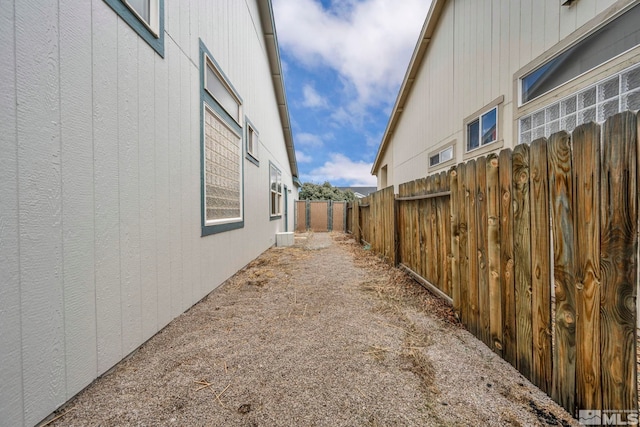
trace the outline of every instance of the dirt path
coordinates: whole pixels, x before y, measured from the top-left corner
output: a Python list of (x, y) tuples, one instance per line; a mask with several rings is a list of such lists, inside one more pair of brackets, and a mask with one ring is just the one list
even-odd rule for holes
[(398, 270), (389, 267), (342, 235), (316, 234), (290, 248), (272, 248), (149, 341), (130, 358), (99, 379), (58, 412), (66, 414), (50, 425), (69, 426), (111, 425), (242, 426), (322, 426), (577, 425), (570, 416), (452, 320), (451, 310)]

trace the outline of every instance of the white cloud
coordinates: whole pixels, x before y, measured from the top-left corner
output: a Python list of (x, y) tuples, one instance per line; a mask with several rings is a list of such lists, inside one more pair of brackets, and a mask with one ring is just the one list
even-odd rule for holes
[(321, 166), (314, 169), (307, 175), (302, 177), (305, 181), (320, 183), (328, 181), (334, 185), (363, 186), (376, 186), (377, 182), (375, 177), (370, 174), (372, 164), (361, 161), (354, 161), (342, 154), (333, 152), (330, 156), (330, 160), (326, 162)]
[(319, 136), (314, 134), (308, 133), (302, 133), (296, 134), (294, 139), (296, 145), (315, 148), (319, 148), (324, 146), (323, 139)]
[(309, 163), (313, 160), (312, 157), (300, 151), (296, 150), (296, 158), (298, 163)]
[(303, 94), (304, 98), (302, 102), (303, 106), (311, 108), (324, 108), (329, 105), (327, 99), (318, 93), (313, 86), (306, 84), (303, 88)]
[(351, 107), (392, 103), (403, 77), (429, 7), (430, 1), (420, 0), (394, 0), (332, 1), (332, 10), (325, 10), (319, 2), (312, 0), (273, 0), (279, 40), (282, 47), (309, 67), (324, 65), (337, 71), (347, 86), (352, 85), (357, 95)]

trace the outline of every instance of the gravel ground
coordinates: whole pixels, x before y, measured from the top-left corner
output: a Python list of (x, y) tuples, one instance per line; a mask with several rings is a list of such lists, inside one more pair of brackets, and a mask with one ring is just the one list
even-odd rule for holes
[(147, 342), (131, 357), (100, 378), (53, 415), (60, 417), (48, 425), (63, 426), (312, 426), (579, 425), (569, 415), (458, 324), (450, 308), (398, 270), (389, 267), (342, 234), (317, 233), (297, 237), (295, 247), (270, 249)]

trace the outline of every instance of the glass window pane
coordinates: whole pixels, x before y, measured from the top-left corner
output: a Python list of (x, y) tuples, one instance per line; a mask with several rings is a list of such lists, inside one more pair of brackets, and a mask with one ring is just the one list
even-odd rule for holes
[(596, 87), (592, 87), (577, 94), (578, 102), (578, 109), (583, 109), (595, 105), (596, 101)]
[(559, 104), (557, 103), (546, 108), (545, 112), (546, 118), (546, 122), (554, 121), (555, 120), (559, 118), (560, 112)]
[(562, 130), (566, 130), (567, 132), (571, 132), (575, 129), (576, 125), (576, 116), (573, 114), (563, 118), (561, 121), (561, 128)]
[(520, 131), (522, 132), (529, 131), (531, 128), (531, 116), (526, 116), (520, 120)]
[(206, 71), (206, 89), (220, 105), (235, 121), (239, 123), (239, 104), (235, 97), (231, 94), (227, 88), (220, 80), (217, 74), (213, 69), (211, 64), (207, 64)]
[(597, 87), (598, 97), (597, 95), (598, 102), (606, 100), (616, 96), (619, 94), (619, 79), (617, 75), (615, 77), (604, 82), (598, 84)]
[(479, 147), (479, 140), (480, 124), (479, 119), (477, 119), (468, 125), (468, 133), (467, 138), (468, 136), (467, 149), (470, 150), (474, 149)]
[(444, 162), (452, 159), (453, 157), (453, 147), (449, 147), (441, 152), (440, 155), (440, 162)]
[(640, 88), (640, 66), (634, 69), (627, 72), (622, 75), (622, 91), (625, 92)]
[(537, 127), (545, 124), (545, 115), (543, 110), (537, 112), (533, 114), (532, 119), (532, 127)]
[(568, 98), (566, 99), (561, 102), (561, 115), (567, 115), (575, 112), (576, 110), (576, 99), (575, 95)]
[(570, 48), (522, 78), (521, 84), (522, 88), (522, 103), (533, 99), (588, 71), (624, 52), (640, 44), (640, 5), (636, 5), (622, 15), (607, 24), (592, 34), (580, 41)]
[(558, 132), (560, 129), (560, 124), (559, 119), (555, 121), (551, 122), (546, 125), (545, 136), (549, 136), (553, 134)]
[(150, 10), (150, 2), (153, 0), (126, 0), (127, 4), (149, 25), (151, 20), (150, 15), (151, 15)]
[(440, 161), (439, 158), (440, 158), (439, 154), (437, 154), (430, 157), (430, 166), (432, 166), (436, 165), (441, 162)]
[(623, 110), (640, 110), (640, 91), (635, 91), (623, 96)]
[(520, 143), (528, 144), (531, 143), (531, 132), (529, 131), (522, 133), (520, 139)]
[(497, 137), (497, 109), (493, 109), (482, 116), (482, 146), (487, 144), (496, 141)]
[(608, 118), (613, 115), (619, 112), (619, 98), (614, 99), (603, 103), (598, 106), (597, 117), (597, 122), (604, 122)]

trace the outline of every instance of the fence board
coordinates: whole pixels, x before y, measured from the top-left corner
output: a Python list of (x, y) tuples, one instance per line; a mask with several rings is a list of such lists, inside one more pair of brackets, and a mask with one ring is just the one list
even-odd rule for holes
[(332, 202), (332, 231), (337, 231), (342, 232), (346, 231), (345, 222), (345, 214), (346, 202)]
[(502, 303), (503, 325), (503, 358), (516, 367), (516, 354), (517, 346), (516, 323), (515, 290), (513, 240), (513, 226), (514, 228), (512, 193), (512, 153), (510, 149), (501, 150), (499, 157), (500, 212), (500, 269), (502, 277)]
[(488, 346), (492, 348), (490, 332), (490, 310), (487, 310), (490, 306), (488, 276), (487, 243), (487, 211), (486, 190), (487, 186), (486, 175), (486, 157), (479, 157), (476, 162), (476, 219), (477, 245), (478, 283), (478, 302), (479, 324), (479, 335), (476, 335)]
[(458, 225), (459, 221), (458, 213), (459, 209), (458, 194), (458, 175), (455, 165), (449, 173), (451, 194), (450, 199), (451, 217), (451, 279), (452, 285), (451, 294), (453, 302), (453, 308), (458, 319), (460, 319), (461, 308), (460, 293), (459, 266), (459, 244), (460, 238)]
[(535, 141), (531, 144), (530, 159), (531, 232), (532, 302), (533, 358), (533, 383), (546, 393), (550, 392), (551, 388), (552, 366), (551, 342), (552, 338), (551, 325), (550, 237), (549, 229), (550, 219), (549, 214), (547, 148), (546, 139), (542, 138)]
[[(450, 219), (451, 215), (450, 208), (451, 198), (450, 197), (440, 197), (435, 199), (437, 206), (437, 223), (439, 227), (438, 232), (439, 237), (438, 242), (440, 246), (437, 251), (442, 257), (442, 261), (439, 265), (440, 269), (438, 276), (439, 278), (438, 282), (445, 293), (450, 296), (453, 296), (451, 273), (451, 241), (450, 237), (451, 233), (451, 227)], [(448, 181), (449, 177), (447, 172), (442, 172), (440, 178), (440, 186), (437, 192), (449, 191), (450, 186)]]
[(513, 234), (514, 250), (514, 265), (516, 316), (517, 348), (517, 369), (528, 379), (532, 378), (533, 361), (532, 350), (532, 326), (531, 322), (532, 314), (531, 279), (531, 236), (529, 182), (529, 145), (521, 144), (514, 148), (512, 162), (513, 184), (512, 188), (514, 215), (514, 230)]
[(637, 129), (636, 116), (628, 111), (609, 118), (604, 125), (604, 138), (601, 177), (601, 271), (602, 276), (601, 311), (601, 342), (602, 366), (603, 409), (624, 410), (637, 410), (636, 367), (635, 359), (636, 327), (636, 309), (635, 305), (637, 274), (636, 266), (637, 240)]
[(468, 222), (467, 193), (466, 188), (467, 182), (466, 175), (467, 165), (463, 163), (458, 165), (456, 170), (458, 177), (458, 229), (459, 233), (458, 246), (459, 259), (458, 264), (459, 268), (460, 296), (460, 314), (462, 322), (466, 325), (469, 325), (470, 310), (469, 303), (469, 273), (468, 250)]
[(503, 343), (503, 334), (501, 272), (500, 233), (500, 188), (498, 170), (498, 156), (494, 154), (488, 157), (486, 167), (487, 183), (486, 194), (487, 216), (487, 250), (488, 272), (490, 335), (491, 348), (502, 357)]
[(300, 232), (305, 232), (307, 229), (307, 218), (306, 201), (300, 200), (295, 202), (296, 224), (295, 231)]
[(575, 334), (576, 322), (575, 293), (574, 230), (574, 221), (571, 154), (570, 135), (564, 131), (550, 136), (548, 146), (549, 193), (551, 203), (550, 208), (552, 218), (553, 254), (553, 274), (555, 290), (555, 339), (553, 350), (552, 398), (570, 413), (575, 413), (575, 384), (576, 340)]
[(476, 194), (477, 190), (476, 183), (476, 161), (472, 160), (467, 163), (466, 178), (467, 182), (466, 191), (467, 202), (466, 206), (467, 210), (468, 231), (467, 236), (468, 272), (469, 270), (468, 283), (468, 296), (469, 310), (468, 325), (469, 329), (476, 337), (480, 337), (480, 330), (478, 304), (478, 261), (477, 228), (476, 205)]
[(590, 123), (577, 127), (573, 133), (573, 154), (572, 158), (574, 209), (576, 280), (578, 290), (576, 297), (577, 324), (576, 329), (576, 409), (602, 409), (600, 350), (600, 179), (600, 126), (594, 123)]

